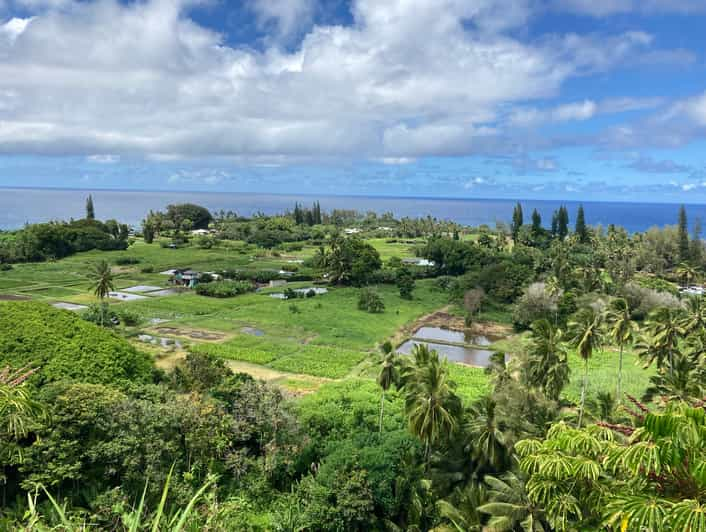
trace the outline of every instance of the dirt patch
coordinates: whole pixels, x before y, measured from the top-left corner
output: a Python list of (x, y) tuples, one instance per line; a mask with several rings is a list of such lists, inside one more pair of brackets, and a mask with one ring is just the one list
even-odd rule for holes
[(175, 351), (169, 352), (161, 351), (155, 355), (155, 366), (165, 371), (171, 371), (182, 361), (186, 358), (186, 351)]
[(215, 342), (222, 341), (228, 338), (227, 334), (218, 332), (205, 330), (171, 327), (157, 327), (151, 330), (158, 334), (175, 336), (197, 340), (204, 341), (210, 341)]
[(0, 301), (21, 301), (28, 300), (31, 299), (27, 296), (16, 295), (10, 294), (0, 294)]

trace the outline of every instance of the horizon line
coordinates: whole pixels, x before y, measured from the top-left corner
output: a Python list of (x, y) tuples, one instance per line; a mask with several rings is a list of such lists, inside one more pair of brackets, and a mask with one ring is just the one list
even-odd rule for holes
[(609, 203), (616, 204), (667, 205), (702, 206), (706, 203), (691, 203), (680, 201), (661, 201), (597, 200), (579, 200), (563, 198), (559, 199), (546, 199), (510, 197), (481, 197), (423, 196), (396, 195), (380, 194), (357, 194), (353, 193), (345, 194), (328, 193), (324, 194), (306, 193), (285, 193), (223, 190), (219, 191), (209, 190), (142, 189), (128, 188), (90, 188), (39, 186), (12, 186), (0, 185), (0, 190), (37, 190), (60, 191), (107, 192), (128, 192), (194, 194), (241, 194), (279, 196), (302, 196), (314, 198), (323, 197), (347, 198), (388, 199), (407, 199), (431, 201), (482, 201), (543, 202), (564, 202), (574, 204), (602, 204)]

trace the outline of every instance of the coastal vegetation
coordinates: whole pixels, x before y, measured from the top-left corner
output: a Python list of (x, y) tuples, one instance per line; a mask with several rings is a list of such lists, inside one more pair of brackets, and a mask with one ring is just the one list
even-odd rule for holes
[(510, 223), (472, 228), (430, 218), (397, 219), (391, 214), (324, 211), (318, 202), (273, 216), (242, 217), (232, 212), (211, 213), (197, 205), (171, 205), (163, 212), (150, 212), (133, 234), (115, 222), (98, 222), (92, 198), (87, 199), (84, 220), (32, 225), (0, 236), (0, 333), (0, 452), (3, 503), (0, 530), (361, 530), (573, 530), (705, 530), (706, 308), (699, 288), (705, 265), (698, 223), (690, 229), (684, 208), (674, 214), (678, 225), (631, 234), (618, 226), (591, 227), (581, 207), (573, 224), (563, 206), (546, 222), (517, 203)]

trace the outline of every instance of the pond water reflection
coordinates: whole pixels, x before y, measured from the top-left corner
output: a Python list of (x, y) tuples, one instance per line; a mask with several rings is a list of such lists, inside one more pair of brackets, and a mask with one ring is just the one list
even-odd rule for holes
[(484, 368), (490, 366), (491, 356), (495, 353), (492, 350), (480, 349), (472, 347), (440, 344), (431, 342), (412, 340), (408, 340), (402, 344), (397, 348), (397, 352), (404, 355), (410, 355), (415, 345), (420, 344), (428, 346), (430, 349), (435, 350), (441, 355), (446, 357), (449, 361), (458, 362), (472, 366)]

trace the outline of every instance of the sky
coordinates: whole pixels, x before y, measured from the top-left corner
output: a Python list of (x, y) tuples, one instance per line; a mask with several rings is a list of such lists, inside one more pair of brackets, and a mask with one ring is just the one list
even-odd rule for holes
[(706, 202), (706, 0), (0, 0), (0, 186), (226, 191), (327, 194), (685, 202)]

